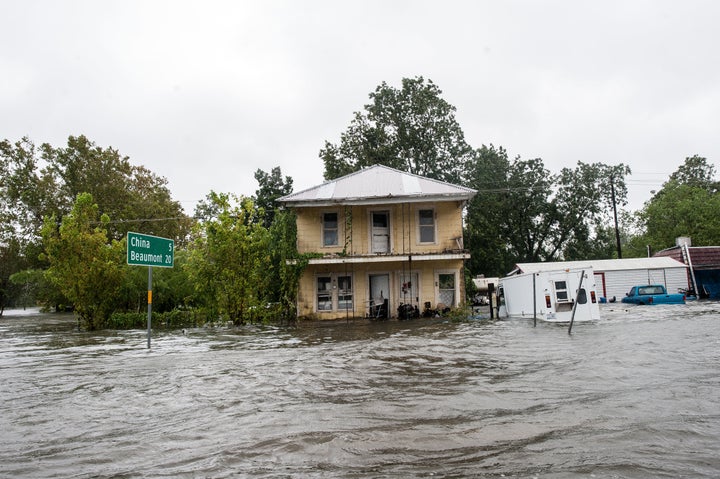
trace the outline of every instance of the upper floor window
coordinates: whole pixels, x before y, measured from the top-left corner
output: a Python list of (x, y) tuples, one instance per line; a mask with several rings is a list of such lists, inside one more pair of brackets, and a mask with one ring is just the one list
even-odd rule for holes
[(322, 228), (323, 246), (338, 246), (338, 213), (323, 213), (322, 218)]
[(418, 212), (419, 238), (419, 243), (435, 243), (435, 217), (433, 209), (420, 209)]

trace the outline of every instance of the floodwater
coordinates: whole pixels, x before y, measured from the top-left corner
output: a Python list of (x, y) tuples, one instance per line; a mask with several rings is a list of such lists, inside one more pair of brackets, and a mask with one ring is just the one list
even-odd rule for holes
[(651, 478), (720, 478), (720, 302), (696, 302), (681, 306), (631, 307), (619, 304), (603, 305), (601, 322), (575, 324), (570, 335), (565, 326), (521, 320), (449, 322), (441, 319), (376, 322), (360, 321), (302, 324), (289, 328), (248, 327), (156, 332), (148, 351), (144, 331), (79, 333), (72, 316), (19, 314), (9, 311), (0, 321), (0, 477), (117, 478), (153, 477), (382, 478), (386, 477)]

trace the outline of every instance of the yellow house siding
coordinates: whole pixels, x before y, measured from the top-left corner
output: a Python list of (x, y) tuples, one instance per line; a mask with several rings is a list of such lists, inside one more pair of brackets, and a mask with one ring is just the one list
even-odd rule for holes
[[(463, 304), (465, 295), (463, 276), (463, 260), (450, 260), (396, 261), (380, 263), (366, 263), (309, 265), (300, 280), (298, 296), (298, 316), (302, 318), (319, 319), (340, 319), (350, 317), (367, 317), (371, 298), (369, 281), (370, 275), (387, 275), (389, 280), (389, 291), (383, 293), (389, 304), (390, 317), (397, 317), (397, 309), (403, 301), (417, 306), (422, 314), (425, 302), (429, 302), (434, 309), (439, 302), (437, 278), (438, 273), (451, 273), (455, 275), (456, 289), (455, 307)], [(352, 276), (353, 294), (353, 310), (345, 310), (317, 311), (317, 299), (316, 280), (318, 276), (331, 276), (335, 278), (347, 275)], [(411, 273), (418, 275), (417, 298), (402, 294), (402, 278), (404, 274), (409, 277)], [(332, 288), (337, 288), (335, 282)]]
[[(338, 254), (344, 251), (348, 254), (362, 255), (371, 254), (371, 212), (388, 212), (390, 221), (390, 248), (392, 253), (433, 253), (459, 249), (456, 238), (462, 237), (462, 205), (452, 201), (448, 202), (376, 205), (367, 206), (307, 207), (297, 209), (297, 248), (300, 253), (317, 253)], [(435, 243), (420, 243), (418, 216), (420, 209), (432, 209), (435, 214)], [(322, 215), (329, 212), (338, 213), (338, 244), (334, 246), (323, 246), (322, 237), (323, 228)], [(350, 221), (346, 225), (346, 218)]]
[[(344, 208), (340, 207), (328, 207), (324, 208), (297, 208), (297, 247), (299, 253), (308, 253), (312, 252), (325, 253), (338, 253), (342, 252), (344, 245), (345, 232), (344, 217)], [(324, 213), (337, 213), (338, 217), (338, 244), (334, 246), (324, 246), (322, 238), (323, 230), (322, 218)]]

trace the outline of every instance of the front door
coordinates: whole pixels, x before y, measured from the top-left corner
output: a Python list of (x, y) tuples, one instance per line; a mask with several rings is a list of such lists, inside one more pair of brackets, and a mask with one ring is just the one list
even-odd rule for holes
[(399, 299), (401, 303), (408, 304), (419, 307), (418, 278), (418, 273), (399, 273), (400, 285)]
[(371, 229), (372, 253), (386, 253), (390, 252), (390, 243), (389, 212), (372, 212), (371, 217), (372, 227)]

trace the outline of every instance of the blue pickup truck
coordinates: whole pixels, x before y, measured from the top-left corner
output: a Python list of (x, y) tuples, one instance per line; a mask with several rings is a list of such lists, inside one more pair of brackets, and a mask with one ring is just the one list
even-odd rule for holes
[(622, 300), (623, 303), (642, 305), (665, 304), (685, 304), (685, 295), (680, 293), (668, 294), (664, 285), (639, 285), (631, 288), (631, 289)]

